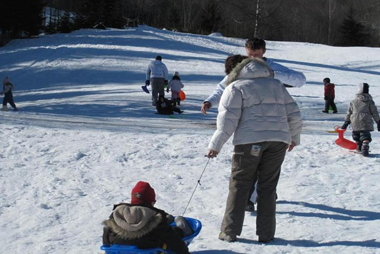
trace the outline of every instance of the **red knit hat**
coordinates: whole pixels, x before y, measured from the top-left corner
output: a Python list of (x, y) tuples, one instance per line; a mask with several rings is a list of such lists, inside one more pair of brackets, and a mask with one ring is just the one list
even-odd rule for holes
[(131, 204), (140, 204), (151, 205), (156, 202), (155, 197), (155, 192), (153, 188), (151, 187), (149, 183), (141, 181), (140, 180), (132, 190), (131, 196), (132, 196), (131, 200)]

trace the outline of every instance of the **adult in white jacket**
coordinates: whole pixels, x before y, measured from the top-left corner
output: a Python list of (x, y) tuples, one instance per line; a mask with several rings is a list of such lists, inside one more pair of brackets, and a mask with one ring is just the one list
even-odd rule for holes
[(158, 98), (158, 94), (159, 96), (163, 96), (165, 95), (164, 88), (166, 83), (167, 85), (168, 74), (168, 70), (166, 66), (162, 61), (162, 57), (161, 56), (157, 56), (155, 61), (153, 61), (149, 64), (146, 75), (146, 86), (150, 85), (151, 83), (152, 87), (152, 105), (155, 106)]
[(273, 78), (273, 71), (261, 58), (247, 58), (235, 67), (229, 75), (226, 88), (223, 94), (218, 108), (217, 129), (210, 140), (208, 158), (215, 157), (232, 134), (234, 134), (233, 143), (234, 147), (228, 199), (219, 239), (231, 242), (236, 240), (236, 236), (241, 234), (244, 219), (245, 207), (254, 176), (257, 172), (258, 176), (257, 193), (258, 191), (256, 233), (259, 237), (259, 242), (268, 242), (273, 240), (275, 232), (276, 188), (279, 178), (281, 166), (285, 156), (286, 150), (290, 151), (300, 143), (300, 135), (302, 127), (302, 121), (299, 107), (279, 80)]
[[(264, 59), (269, 67), (272, 69), (275, 78), (279, 80), (287, 87), (302, 87), (306, 82), (306, 78), (303, 73), (290, 69), (284, 66), (274, 62), (273, 60), (264, 57), (266, 50), (266, 44), (264, 40), (259, 38), (254, 38), (248, 41), (247, 39), (245, 46), (246, 52), (248, 57), (258, 57)], [(204, 101), (201, 107), (201, 111), (204, 115), (212, 106), (217, 106), (219, 103), (221, 97), (226, 86), (226, 82), (228, 78), (228, 74), (217, 86), (213, 93)]]

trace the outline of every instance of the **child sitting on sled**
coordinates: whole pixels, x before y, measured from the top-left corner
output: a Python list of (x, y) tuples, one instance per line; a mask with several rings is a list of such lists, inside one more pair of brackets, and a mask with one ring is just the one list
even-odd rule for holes
[(160, 114), (169, 115), (173, 114), (173, 112), (176, 112), (180, 114), (184, 112), (177, 107), (176, 106), (174, 101), (166, 99), (164, 96), (159, 96), (159, 98), (156, 103), (156, 108), (158, 113)]
[(369, 143), (372, 141), (370, 132), (374, 130), (373, 123), (373, 118), (377, 124), (377, 130), (380, 131), (380, 119), (378, 111), (376, 106), (369, 92), (369, 85), (366, 83), (359, 83), (359, 89), (354, 100), (350, 102), (350, 106), (349, 107), (346, 115), (344, 124), (342, 125), (341, 129), (347, 129), (348, 125), (351, 124), (353, 130), (352, 135), (353, 139), (356, 141), (357, 147), (357, 152), (362, 152), (363, 156), (369, 156)]
[(156, 201), (155, 196), (155, 191), (147, 182), (139, 181), (132, 190), (132, 194), (131, 203), (123, 203), (115, 205), (112, 213), (109, 219), (103, 222), (104, 227), (103, 236), (103, 244), (110, 245), (116, 244), (127, 245), (134, 245), (141, 249), (157, 248), (158, 247), (163, 248), (165, 245), (177, 254), (189, 254), (189, 249), (181, 237), (192, 235), (193, 231), (183, 216), (179, 216), (175, 217), (176, 227), (171, 227), (170, 224), (173, 220), (173, 216), (169, 215), (164, 211), (153, 207)]
[(177, 103), (177, 105), (180, 105), (180, 100), (181, 102), (179, 95), (181, 91), (181, 87), (182, 89), (184, 87), (183, 83), (182, 83), (178, 72), (175, 72), (175, 73), (172, 78), (167, 87), (167, 91), (168, 93), (171, 88), (171, 98), (174, 103)]
[(5, 77), (3, 81), (3, 91), (0, 92), (0, 95), (4, 95), (2, 111), (8, 111), (7, 104), (8, 102), (14, 109), (14, 111), (18, 111), (18, 110), (14, 102), (12, 91), (13, 90), (13, 86), (10, 82), (8, 77)]

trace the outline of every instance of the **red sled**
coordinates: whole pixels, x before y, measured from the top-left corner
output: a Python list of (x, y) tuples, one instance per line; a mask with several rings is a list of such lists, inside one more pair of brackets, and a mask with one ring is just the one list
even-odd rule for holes
[(186, 94), (181, 90), (179, 93), (179, 97), (181, 101), (184, 101), (186, 98)]
[(345, 133), (346, 129), (340, 129), (340, 126), (337, 126), (335, 129), (338, 134), (338, 139), (334, 142), (338, 145), (346, 149), (353, 150), (357, 149), (356, 148), (356, 143), (351, 141), (344, 138), (344, 131)]

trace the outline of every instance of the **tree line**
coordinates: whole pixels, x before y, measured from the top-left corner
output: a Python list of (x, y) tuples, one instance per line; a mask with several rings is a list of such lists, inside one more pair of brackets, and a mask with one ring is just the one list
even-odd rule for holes
[(380, 0), (321, 0), (317, 1), (303, 0), (157, 0), (1, 0), (0, 9), (5, 10), (0, 17), (1, 34), (10, 34), (14, 37), (34, 36), (42, 32), (48, 33), (67, 32), (82, 28), (103, 28), (107, 27), (118, 28), (143, 24), (159, 28), (199, 34), (209, 34), (217, 31), (225, 36), (242, 38), (259, 37), (267, 40), (308, 42), (344, 46), (380, 46), (380, 21), (378, 17), (380, 10)]

